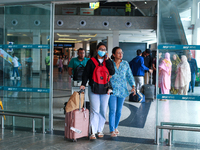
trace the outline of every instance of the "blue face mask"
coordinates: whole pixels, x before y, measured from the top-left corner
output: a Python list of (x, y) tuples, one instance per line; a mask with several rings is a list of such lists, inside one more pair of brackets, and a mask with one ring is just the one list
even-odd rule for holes
[(101, 58), (102, 57), (107, 53), (104, 51), (103, 51), (98, 50), (98, 54)]

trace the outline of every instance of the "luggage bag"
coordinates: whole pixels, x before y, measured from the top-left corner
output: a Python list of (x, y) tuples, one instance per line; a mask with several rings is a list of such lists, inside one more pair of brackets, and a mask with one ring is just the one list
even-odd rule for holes
[[(79, 105), (79, 109), (74, 110), (65, 114), (65, 138), (70, 139), (74, 141), (77, 141), (78, 138), (87, 137), (89, 136), (89, 111), (90, 110), (86, 109), (85, 99), (84, 102), (84, 108), (81, 108), (81, 105)], [(79, 95), (83, 92), (81, 91), (83, 90), (79, 91)], [(80, 96), (80, 100), (81, 102), (81, 98)]]
[(151, 84), (147, 84), (143, 85), (143, 92), (145, 96), (145, 99), (153, 100), (154, 98), (155, 85), (152, 84), (152, 80), (151, 79)]
[(133, 97), (133, 93), (132, 92), (129, 96), (129, 101), (132, 102), (137, 102), (144, 103), (145, 101), (145, 95), (139, 92), (137, 92)]

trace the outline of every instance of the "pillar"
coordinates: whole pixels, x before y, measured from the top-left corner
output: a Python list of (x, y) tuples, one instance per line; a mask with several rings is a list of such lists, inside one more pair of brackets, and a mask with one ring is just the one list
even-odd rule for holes
[(108, 36), (107, 39), (107, 47), (108, 55), (111, 56), (112, 55), (113, 43), (113, 37), (112, 36)]
[[(33, 63), (33, 73), (38, 73), (39, 75), (40, 71), (40, 49), (33, 49), (32, 53)], [(40, 44), (40, 31), (38, 30), (33, 30), (33, 44)]]

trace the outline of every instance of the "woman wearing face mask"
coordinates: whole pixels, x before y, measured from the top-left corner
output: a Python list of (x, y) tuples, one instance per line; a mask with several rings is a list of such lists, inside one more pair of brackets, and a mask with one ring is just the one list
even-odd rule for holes
[(111, 79), (111, 83), (113, 88), (113, 93), (110, 97), (109, 102), (109, 124), (111, 135), (111, 137), (116, 137), (119, 133), (118, 129), (117, 128), (120, 120), (122, 107), (125, 99), (129, 94), (127, 86), (127, 81), (132, 88), (131, 92), (133, 92), (135, 96), (135, 83), (132, 72), (127, 61), (122, 60), (123, 56), (123, 52), (121, 48), (119, 47), (114, 47), (112, 51), (112, 54), (111, 59), (113, 59), (114, 69), (115, 67), (115, 73), (112, 77)]
[(82, 84), (80, 88), (81, 89), (85, 89), (86, 84), (89, 79), (89, 84), (88, 91), (90, 102), (90, 130), (91, 134), (89, 139), (94, 140), (96, 139), (95, 133), (100, 138), (104, 137), (103, 130), (106, 119), (106, 113), (111, 90), (110, 91), (107, 85), (102, 88), (96, 89), (100, 86), (94, 82), (94, 78), (93, 74), (98, 76), (99, 72), (97, 74), (97, 67), (100, 66), (105, 66), (104, 69), (107, 74), (106, 73), (107, 82), (112, 74), (113, 76), (115, 72), (115, 70), (112, 61), (108, 58), (108, 54), (106, 49), (106, 45), (104, 43), (100, 42), (97, 46), (97, 56), (91, 58), (87, 63), (82, 76)]

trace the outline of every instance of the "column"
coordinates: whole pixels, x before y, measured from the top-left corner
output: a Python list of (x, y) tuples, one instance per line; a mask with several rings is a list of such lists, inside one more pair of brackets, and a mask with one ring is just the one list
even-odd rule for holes
[(107, 49), (109, 57), (112, 55), (113, 43), (113, 37), (112, 36), (108, 36), (107, 39)]
[[(41, 70), (46, 70), (46, 66), (45, 61), (46, 56), (48, 56), (48, 49), (42, 49), (42, 57), (40, 58), (42, 58), (41, 62), (42, 60), (41, 65), (42, 63)], [(42, 44), (48, 44), (47, 41), (47, 37), (48, 36), (44, 35), (42, 37)], [(52, 63), (53, 63), (53, 62), (52, 61)]]
[[(40, 49), (33, 49), (32, 53), (33, 63), (33, 73), (39, 74), (40, 72)], [(40, 31), (38, 30), (33, 30), (33, 44), (40, 44)]]
[(119, 31), (113, 31), (113, 47), (119, 46)]
[(119, 31), (113, 31), (113, 36), (108, 36), (107, 39), (107, 44), (109, 56), (111, 56), (112, 52), (112, 49), (117, 46), (119, 46)]

